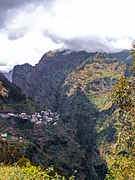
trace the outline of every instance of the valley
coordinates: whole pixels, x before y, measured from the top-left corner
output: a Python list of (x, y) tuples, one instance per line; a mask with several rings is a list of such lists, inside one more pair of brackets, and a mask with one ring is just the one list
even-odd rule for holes
[[(3, 107), (1, 109), (0, 119), (1, 127), (0, 132), (4, 129), (3, 133), (10, 134), (10, 137), (22, 137), (24, 145), (26, 143), (29, 147), (24, 155), (34, 163), (43, 166), (53, 165), (60, 172), (67, 177), (77, 170), (76, 180), (103, 180), (108, 171), (106, 162), (103, 155), (105, 144), (110, 144), (116, 141), (116, 129), (113, 125), (117, 116), (116, 108), (112, 101), (113, 88), (117, 83), (120, 77), (124, 75), (128, 77), (132, 74), (130, 68), (132, 61), (131, 51), (125, 51), (118, 53), (109, 53), (111, 54), (97, 52), (93, 53), (89, 53), (85, 51), (73, 51), (65, 50), (63, 51), (51, 51), (45, 54), (38, 63), (34, 66), (27, 64), (14, 66), (12, 77), (12, 83), (6, 80), (2, 75), (0, 80), (10, 93), (13, 87), (20, 88), (16, 90), (17, 94), (13, 95), (12, 93), (7, 97), (1, 99)], [(42, 158), (39, 152), (41, 152), (44, 158)]]

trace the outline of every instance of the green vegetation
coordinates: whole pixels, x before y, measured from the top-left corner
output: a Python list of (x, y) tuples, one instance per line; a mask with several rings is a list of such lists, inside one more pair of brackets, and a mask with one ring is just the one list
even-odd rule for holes
[[(1, 80), (0, 83), (0, 101), (1, 99), (2, 98), (4, 97), (7, 96), (8, 91), (7, 90), (2, 84)], [(0, 105), (0, 109), (3, 109), (3, 105), (1, 103)]]
[(135, 74), (135, 70), (134, 66), (135, 62), (135, 48), (133, 51), (133, 63), (132, 67), (133, 73), (131, 77), (129, 78), (121, 77), (118, 83), (114, 88), (113, 100), (115, 103), (117, 107), (118, 116), (116, 124), (117, 130), (117, 139), (116, 143), (111, 144), (109, 148), (109, 154), (106, 158), (109, 170), (109, 174), (107, 174), (106, 179), (109, 180), (113, 180), (111, 179), (118, 180), (125, 180), (125, 179), (129, 180), (134, 180), (135, 178), (135, 86), (134, 82)]
[(24, 150), (24, 145), (18, 142), (11, 142), (0, 140), (0, 163), (3, 162), (7, 164), (16, 162), (17, 160), (23, 156)]
[(112, 85), (116, 84), (121, 75), (124, 75), (124, 71), (126, 70), (126, 64), (125, 64), (120, 60), (115, 58), (109, 57), (104, 53), (98, 53), (92, 58), (94, 59), (89, 58), (78, 66), (75, 70), (72, 71), (66, 79), (64, 85), (66, 89), (67, 93), (66, 93), (68, 97), (73, 95), (79, 86), (82, 90), (82, 91), (86, 96), (96, 107), (99, 111), (102, 111), (110, 108), (112, 104), (111, 98), (112, 92)]
[[(0, 161), (5, 163), (0, 168), (0, 179), (37, 179), (58, 179), (65, 179), (70, 176), (74, 169), (78, 169), (78, 177), (84, 177), (85, 175), (91, 179), (97, 179), (104, 178), (106, 173), (106, 162), (108, 167), (109, 171), (106, 177), (107, 180), (113, 179), (122, 180), (128, 179), (133, 180), (135, 177), (135, 161), (134, 140), (135, 136), (134, 131), (135, 125), (134, 121), (135, 107), (134, 101), (135, 97), (134, 90), (134, 74), (128, 78), (124, 77), (125, 72), (129, 71), (129, 65), (126, 60), (113, 57), (104, 53), (95, 53), (93, 56), (87, 59), (80, 64), (70, 73), (69, 73), (64, 82), (60, 87), (58, 100), (60, 101), (62, 112), (66, 122), (59, 121), (57, 126), (48, 125), (37, 126), (26, 121), (25, 122), (17, 118), (1, 119), (0, 124), (1, 132), (7, 132), (9, 139), (0, 142), (0, 150), (1, 154)], [(21, 91), (7, 82), (3, 84), (9, 91), (9, 95), (3, 103), (3, 108), (0, 112), (15, 112), (19, 113), (23, 112), (27, 112), (31, 114), (37, 109), (36, 103), (23, 95)], [(23, 142), (10, 142), (11, 137), (23, 137)], [(37, 167), (31, 164), (28, 160), (20, 157), (26, 157), (30, 159), (33, 164), (40, 165), (41, 167)], [(51, 168), (45, 169), (54, 163), (54, 169), (48, 170)], [(96, 134), (94, 130), (95, 125), (97, 132), (98, 146), (96, 140)], [(100, 150), (100, 154), (106, 161), (100, 158), (97, 148)], [(55, 56), (55, 53), (50, 52), (47, 56)], [(135, 71), (134, 60), (133, 62), (132, 70)], [(116, 104), (116, 109), (111, 105), (114, 103)], [(111, 86), (114, 86), (114, 94)], [(75, 179), (72, 175), (69, 179)], [(32, 89), (36, 90), (37, 85)], [(63, 175), (61, 176), (54, 172), (56, 172)], [(73, 141), (76, 137), (77, 141)], [(112, 100), (112, 92), (113, 94), (113, 101)], [(17, 161), (17, 164), (12, 164)]]
[(0, 110), (0, 112), (4, 113), (8, 112), (17, 113), (27, 112), (25, 113), (32, 114), (36, 112), (34, 111), (40, 111), (41, 109), (41, 108), (37, 103), (32, 100), (31, 100), (28, 98), (26, 98), (26, 100), (18, 102), (2, 102), (3, 109), (2, 107)]
[(3, 74), (0, 73), (0, 98), (1, 102), (0, 109), (0, 113), (4, 113), (9, 112), (15, 113), (28, 112), (26, 113), (31, 114), (35, 112), (36, 111), (40, 110), (40, 106), (34, 101), (25, 95), (23, 93), (21, 89), (14, 84), (10, 82), (5, 78)]
[[(13, 166), (9, 165), (9, 166), (1, 164), (0, 169), (0, 179), (3, 180), (66, 180), (66, 178), (65, 177), (60, 175), (55, 172), (54, 171), (53, 167), (51, 167), (45, 170), (42, 170), (39, 166), (37, 167), (31, 164), (30, 161), (25, 158), (23, 158), (19, 160), (17, 164), (11, 165)], [(75, 175), (72, 175), (72, 176), (67, 179), (71, 180), (74, 180)]]
[(7, 90), (2, 84), (1, 80), (0, 83), (0, 96), (4, 97), (5, 96), (6, 96), (8, 91)]

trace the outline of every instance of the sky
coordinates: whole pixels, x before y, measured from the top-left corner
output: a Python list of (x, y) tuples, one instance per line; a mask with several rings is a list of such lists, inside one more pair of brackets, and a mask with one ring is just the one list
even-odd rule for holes
[(135, 37), (134, 9), (135, 1), (133, 0), (0, 0), (0, 67), (0, 71), (7, 71), (13, 68), (14, 65), (28, 63), (34, 65), (39, 62), (40, 58), (48, 51), (58, 49), (69, 49), (78, 51), (83, 50), (90, 52), (100, 51), (101, 52), (118, 52), (125, 49), (131, 49), (131, 44)]

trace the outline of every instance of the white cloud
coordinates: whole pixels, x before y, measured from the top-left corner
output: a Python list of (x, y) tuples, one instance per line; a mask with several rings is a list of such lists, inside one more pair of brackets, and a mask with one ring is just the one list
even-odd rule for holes
[(90, 35), (105, 36), (118, 37), (122, 35), (124, 35), (135, 34), (133, 27), (133, 23), (131, 20), (132, 17), (134, 17), (133, 14), (134, 10), (133, 5), (134, 4), (133, 0), (128, 1), (126, 0), (125, 1), (119, 0), (120, 1), (113, 0), (107, 1), (109, 0), (101, 0), (103, 1), (95, 0), (71, 0), (65, 1), (67, 0), (63, 1), (57, 1), (60, 3), (57, 3), (55, 7), (54, 5), (52, 11), (53, 13), (48, 20), (47, 24), (48, 28), (49, 28), (54, 32), (61, 35), (61, 36), (72, 37), (80, 35)]
[[(45, 38), (43, 35), (38, 32), (34, 31), (31, 31), (33, 32), (29, 32), (24, 38), (19, 39), (15, 41), (10, 41), (5, 37), (4, 36), (3, 41), (0, 41), (0, 45), (2, 53), (1, 54), (1, 59), (6, 59), (9, 65), (19, 64), (27, 62), (33, 64), (37, 63), (38, 62), (40, 57), (44, 54), (44, 52), (48, 51), (51, 49), (59, 48), (58, 47), (58, 45), (54, 44), (49, 38)], [(3, 43), (4, 41), (4, 45), (3, 47)]]
[[(37, 63), (43, 54), (47, 51), (63, 47), (68, 48), (80, 50), (83, 49), (90, 51), (98, 50), (103, 51), (115, 51), (131, 47), (131, 43), (135, 36), (135, 26), (133, 22), (134, 14), (134, 0), (101, 0), (58, 0), (54, 0), (50, 1), (44, 0), (40, 1), (34, 0), (28, 5), (27, 0), (25, 5), (19, 1), (14, 0), (14, 3), (10, 5), (7, 3), (3, 4), (4, 9), (8, 9), (8, 18), (9, 16), (9, 12), (13, 12), (15, 10), (14, 16), (8, 22), (7, 26), (1, 31), (0, 36), (0, 63), (6, 62), (7, 66), (10, 67), (15, 64), (19, 64), (27, 62), (33, 64)], [(1, 22), (4, 22), (3, 16), (0, 16)], [(37, 2), (35, 7), (34, 2)], [(1, 24), (0, 27), (4, 27)], [(4, 0), (1, 1), (6, 2)], [(0, 3), (2, 8), (1, 2)]]

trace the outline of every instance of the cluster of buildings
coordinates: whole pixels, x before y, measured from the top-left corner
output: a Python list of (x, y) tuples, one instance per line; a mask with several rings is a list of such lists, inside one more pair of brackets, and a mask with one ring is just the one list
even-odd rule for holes
[(53, 125), (57, 125), (57, 123), (59, 119), (59, 114), (56, 112), (54, 112), (54, 113), (49, 110), (46, 111), (36, 112), (34, 113), (36, 114), (28, 115), (27, 113), (23, 112), (19, 114), (9, 113), (0, 113), (0, 118), (4, 118), (7, 119), (13, 117), (18, 117), (22, 119), (31, 121), (31, 123), (35, 123), (36, 125), (43, 124), (43, 122), (46, 126), (49, 122), (50, 123)]
[[(12, 117), (17, 118), (21, 118), (22, 120), (26, 120), (32, 122), (30, 123), (34, 123), (34, 125), (48, 125), (48, 124), (56, 126), (57, 125), (60, 118), (58, 113), (56, 112), (53, 113), (49, 110), (45, 111), (42, 111), (37, 113), (37, 112), (31, 115), (26, 114), (28, 113), (23, 112), (19, 114), (9, 113), (0, 113), (0, 120), (1, 118), (6, 119), (8, 119)], [(2, 140), (6, 140), (8, 139), (8, 135), (9, 134), (5, 133), (0, 132), (0, 139)], [(14, 141), (18, 141), (22, 142), (22, 137), (12, 137), (11, 140)]]

